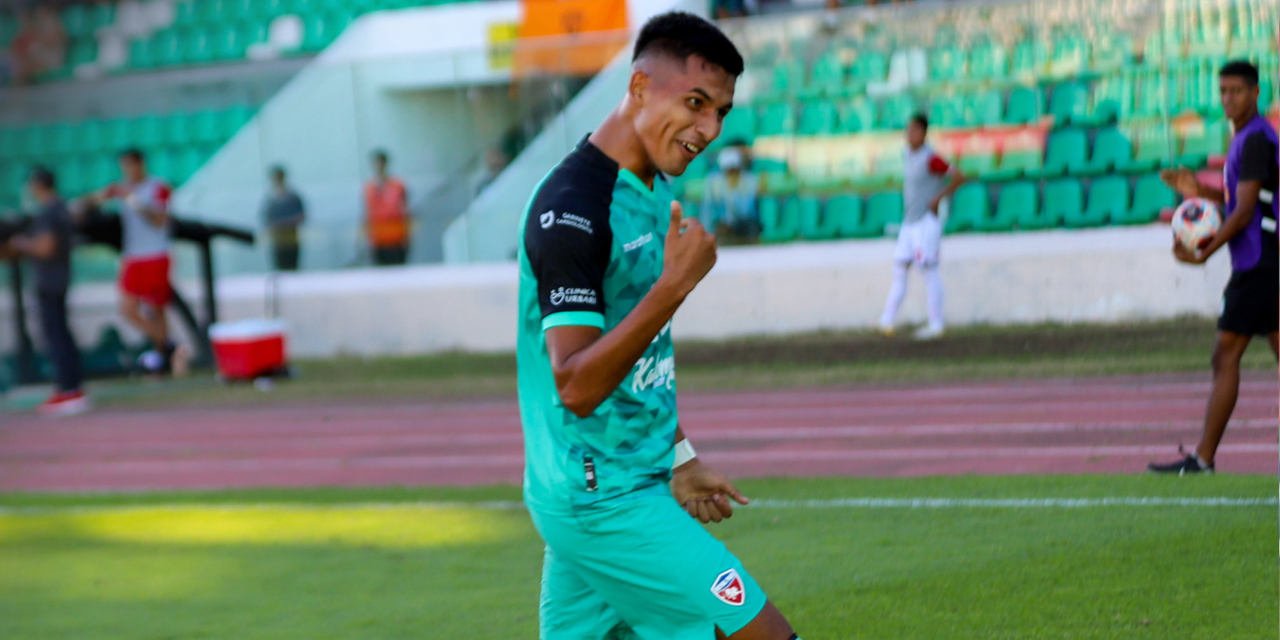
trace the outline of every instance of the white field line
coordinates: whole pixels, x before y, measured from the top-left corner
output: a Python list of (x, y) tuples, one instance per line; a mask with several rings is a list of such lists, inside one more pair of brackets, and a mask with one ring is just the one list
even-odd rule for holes
[[(781, 509), (909, 509), (1068, 509), (1122, 507), (1280, 507), (1280, 498), (1202, 497), (1111, 497), (1089, 498), (1020, 498), (1002, 499), (916, 497), (912, 498), (850, 498), (799, 500), (756, 499), (744, 508)], [(51, 515), (119, 514), (168, 512), (173, 513), (209, 512), (228, 513), (284, 511), (352, 511), (363, 510), (396, 511), (459, 509), (494, 511), (525, 510), (524, 502), (517, 501), (489, 501), (482, 502), (364, 502), (329, 504), (285, 503), (210, 503), (98, 506), (36, 507), (0, 507), (0, 517), (29, 517)]]

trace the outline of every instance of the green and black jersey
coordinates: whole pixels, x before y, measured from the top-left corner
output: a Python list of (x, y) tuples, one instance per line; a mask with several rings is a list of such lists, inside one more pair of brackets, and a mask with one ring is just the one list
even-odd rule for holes
[(521, 222), (518, 347), (517, 351), (519, 398), (526, 453), (525, 498), (530, 508), (547, 512), (563, 511), (631, 493), (663, 490), (670, 477), (677, 420), (673, 345), (668, 324), (652, 342), (619, 387), (589, 416), (581, 419), (563, 406), (554, 382), (544, 332), (555, 326), (576, 325), (598, 327), (607, 333), (626, 317), (655, 283), (662, 271), (664, 242), (673, 197), (665, 176), (658, 175), (652, 189), (585, 139), (543, 181), (535, 191)]

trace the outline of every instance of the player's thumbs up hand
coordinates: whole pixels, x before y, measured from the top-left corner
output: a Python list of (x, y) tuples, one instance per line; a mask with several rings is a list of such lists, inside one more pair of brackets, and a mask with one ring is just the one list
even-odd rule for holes
[(687, 295), (701, 281), (714, 265), (716, 260), (716, 237), (706, 230), (698, 220), (692, 218), (684, 219), (682, 207), (678, 201), (672, 201), (671, 206), (670, 223), (667, 234), (664, 252), (664, 268), (662, 277), (672, 283), (681, 296)]

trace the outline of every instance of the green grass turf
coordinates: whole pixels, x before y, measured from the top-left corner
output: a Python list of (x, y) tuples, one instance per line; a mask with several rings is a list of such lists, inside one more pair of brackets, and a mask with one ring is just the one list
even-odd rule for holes
[[(541, 544), (523, 511), (481, 509), (466, 502), (516, 499), (514, 487), (466, 489), (267, 490), (145, 495), (0, 495), (0, 505), (27, 509), (0, 513), (0, 637), (8, 639), (350, 638), (442, 638), (506, 639), (535, 637)], [(1277, 637), (1277, 509), (1264, 507), (1105, 507), (1081, 509), (855, 509), (749, 508), (711, 529), (739, 555), (806, 640), (1171, 638), (1257, 639)], [(1089, 497), (1158, 496), (1275, 498), (1275, 476), (1221, 476), (1211, 477), (1096, 476), (758, 480), (741, 483), (750, 497), (779, 499), (851, 497)], [(130, 510), (67, 510), (62, 507), (138, 505)], [(252, 509), (218, 507), (218, 503), (259, 505)]]
[[(889, 340), (868, 332), (829, 332), (780, 337), (762, 336), (718, 342), (682, 342), (676, 346), (681, 390), (807, 387), (858, 384), (909, 383), (1188, 372), (1207, 372), (1215, 328), (1211, 320), (1186, 318), (1169, 321), (1105, 325), (1089, 324), (958, 328), (939, 341), (921, 343), (904, 336)], [(96, 383), (91, 390), (99, 404), (145, 404), (236, 405), (317, 399), (361, 399), (395, 397), (441, 398), (513, 396), (515, 392), (514, 355), (447, 353), (429, 356), (308, 360), (296, 362), (299, 378), (279, 383), (267, 394), (246, 384), (221, 386), (207, 373), (189, 379), (157, 383), (119, 381)], [(1276, 361), (1263, 340), (1255, 340), (1242, 363), (1245, 369), (1276, 371)], [(0, 400), (0, 409), (27, 410), (44, 398), (35, 392)]]

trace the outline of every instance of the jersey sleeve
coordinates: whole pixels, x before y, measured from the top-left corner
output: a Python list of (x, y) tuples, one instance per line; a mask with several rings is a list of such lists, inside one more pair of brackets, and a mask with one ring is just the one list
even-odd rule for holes
[(1277, 149), (1262, 132), (1255, 132), (1244, 141), (1239, 167), (1237, 175), (1239, 180), (1250, 181), (1256, 180), (1266, 185), (1274, 182), (1277, 174)]
[(536, 199), (528, 214), (524, 238), (526, 254), (535, 280), (542, 317), (542, 329), (570, 325), (604, 328), (604, 298), (603, 285), (610, 258), (612, 239), (608, 224), (609, 202), (599, 202), (587, 197), (562, 197)]
[(934, 153), (930, 158), (928, 166), (930, 173), (937, 175), (945, 174), (951, 169), (951, 165), (938, 155)]

